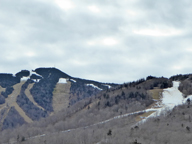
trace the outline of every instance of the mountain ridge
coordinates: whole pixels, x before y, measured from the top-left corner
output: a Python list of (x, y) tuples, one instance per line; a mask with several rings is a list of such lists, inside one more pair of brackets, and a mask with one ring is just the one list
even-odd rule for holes
[[(79, 143), (80, 140), (83, 143), (119, 143), (118, 141), (122, 141), (121, 137), (117, 132), (119, 129), (122, 136), (126, 136), (120, 130), (127, 128), (126, 132), (127, 132), (130, 138), (138, 138), (140, 128), (146, 128), (140, 122), (145, 120), (148, 116), (152, 118), (156, 123), (160, 123), (158, 119), (161, 119), (161, 115), (154, 113), (159, 113), (163, 100), (162, 98), (166, 91), (174, 89), (173, 81), (180, 81), (180, 83), (177, 82), (177, 92), (180, 91), (183, 95), (179, 94), (184, 100), (188, 102), (188, 96), (192, 93), (190, 88), (192, 84), (192, 74), (180, 75), (176, 75), (169, 78), (150, 76), (131, 82), (120, 84), (101, 83), (96, 81), (86, 80), (79, 78), (75, 78), (54, 68), (38, 68), (30, 72), (24, 70), (18, 73), (16, 79), (20, 78), (20, 83), (15, 84), (9, 80), (1, 82), (5, 88), (0, 87), (1, 95), (6, 101), (0, 105), (0, 116), (2, 132), (5, 133), (11, 130), (15, 131), (10, 133), (9, 138), (13, 138), (15, 142), (32, 143), (43, 143), (45, 139), (49, 143), (61, 143), (66, 140), (70, 143)], [(70, 139), (66, 136), (73, 136), (81, 130), (83, 130), (83, 134), (90, 135), (93, 139), (87, 139), (83, 136), (80, 138), (75, 137)], [(20, 107), (25, 114), (20, 114), (17, 107), (13, 107), (15, 103)], [(24, 116), (30, 118), (33, 122), (27, 122), (24, 120)], [(20, 85), (20, 89), (15, 89), (16, 85)], [(21, 132), (22, 129), (26, 129), (26, 133)], [(7, 142), (1, 136), (3, 142)], [(158, 115), (158, 117), (152, 117), (154, 115)], [(17, 92), (18, 96), (13, 94)], [(189, 128), (187, 127), (187, 132), (189, 132)], [(8, 101), (10, 105), (6, 105)], [(122, 143), (126, 143), (126, 139)], [(55, 138), (59, 140), (54, 141)], [(110, 139), (114, 141), (109, 142)], [(177, 108), (173, 108), (174, 111)], [(54, 134), (60, 134), (58, 136)], [(188, 106), (190, 108), (189, 103)]]
[[(38, 68), (32, 71), (26, 70), (22, 70), (15, 74), (5, 74), (7, 73), (0, 74), (0, 84), (1, 88), (0, 99), (0, 110), (2, 111), (7, 107), (13, 109), (12, 112), (17, 111), (19, 107), (20, 109), (16, 115), (21, 116), (20, 112), (22, 109), (22, 116), (27, 123), (38, 120), (41, 118), (51, 115), (55, 112), (59, 111), (65, 107), (69, 107), (79, 101), (87, 97), (90, 97), (100, 92), (101, 90), (116, 86), (118, 84), (102, 83), (95, 81), (78, 78), (73, 77), (55, 68)], [(60, 100), (58, 95), (54, 92), (56, 89), (60, 91), (64, 88), (67, 93), (67, 98), (60, 96)], [(12, 123), (14, 122), (8, 123), (3, 123), (3, 121), (8, 121), (3, 113), (1, 117), (4, 117), (4, 120), (2, 121), (2, 125), (8, 125), (2, 129), (10, 127), (9, 125), (17, 125)], [(13, 88), (16, 84), (20, 84), (21, 88), (18, 90)], [(64, 105), (60, 102), (61, 98), (62, 99), (66, 100), (62, 102), (64, 102), (66, 106), (61, 106)], [(10, 104), (6, 103), (8, 99), (14, 99), (9, 101)], [(13, 91), (20, 91), (17, 94)], [(29, 90), (29, 85), (33, 86)], [(16, 110), (13, 105), (17, 105)], [(58, 88), (58, 84), (61, 86)], [(26, 118), (30, 120), (26, 121)], [(8, 115), (9, 111), (7, 110)], [(69, 86), (66, 85), (71, 85)]]

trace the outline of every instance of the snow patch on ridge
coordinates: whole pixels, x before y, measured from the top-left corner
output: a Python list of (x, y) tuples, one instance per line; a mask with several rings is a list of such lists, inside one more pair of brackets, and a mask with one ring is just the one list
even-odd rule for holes
[(69, 79), (72, 81), (76, 83), (76, 80), (72, 79)]
[(60, 78), (58, 83), (67, 83), (67, 80), (64, 78)]
[(43, 78), (42, 76), (37, 73), (33, 71), (30, 71), (30, 77), (33, 73), (34, 74)]
[(26, 81), (31, 78), (29, 77), (23, 77), (19, 80), (24, 81)]
[(91, 86), (100, 90), (102, 90), (102, 89), (98, 87), (93, 84), (86, 84), (87, 86)]

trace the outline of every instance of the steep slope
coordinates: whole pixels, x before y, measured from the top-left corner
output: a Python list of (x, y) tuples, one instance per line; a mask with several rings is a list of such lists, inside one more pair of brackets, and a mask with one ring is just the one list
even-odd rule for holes
[[(13, 140), (12, 142), (17, 141), (17, 137), (25, 137), (26, 141), (22, 143), (48, 143), (46, 144), (57, 143), (108, 143), (115, 144), (119, 143), (124, 144), (136, 142), (135, 139), (142, 144), (157, 143), (155, 144), (166, 143), (181, 143), (182, 141), (185, 143), (189, 143), (191, 116), (191, 107), (190, 100), (192, 97), (190, 94), (184, 98), (182, 92), (178, 90), (184, 80), (189, 80), (189, 77), (180, 81), (173, 81), (173, 85), (171, 79), (163, 78), (164, 77), (158, 78), (150, 76), (145, 79), (140, 79), (140, 80), (116, 86), (109, 89), (101, 90), (101, 87), (92, 81), (83, 81), (78, 82), (78, 79), (72, 78), (59, 78), (52, 92), (52, 101), (53, 111), (47, 114), (53, 114), (52, 116), (16, 129), (9, 135)], [(86, 93), (93, 88), (98, 89), (92, 92), (93, 93), (99, 91), (97, 94), (86, 96), (85, 98), (78, 101), (78, 99), (83, 98), (83, 88)], [(33, 83), (30, 84), (25, 86), (29, 91), (29, 85), (36, 85)], [(7, 142), (1, 136), (0, 138), (1, 142)], [(21, 133), (24, 128), (27, 133)], [(24, 90), (26, 95), (26, 89), (22, 89), (20, 93)], [(84, 84), (78, 87), (76, 87), (82, 83)], [(3, 135), (7, 131), (2, 131)], [(170, 134), (170, 138), (166, 136)], [(41, 80), (35, 82), (39, 83)], [(73, 83), (75, 87), (72, 88)], [(100, 84), (106, 86), (107, 84)], [(62, 103), (64, 108), (62, 110)], [(173, 137), (175, 133), (177, 136)]]
[(55, 89), (54, 87), (53, 96), (53, 104), (52, 102), (54, 113), (56, 113), (62, 110), (62, 109), (66, 109), (69, 105), (70, 93), (71, 82), (69, 81), (66, 83), (57, 83)]
[(30, 92), (31, 88), (33, 87), (34, 83), (30, 84), (29, 84), (27, 89), (25, 90), (25, 94), (27, 97), (34, 105), (43, 110), (45, 110), (45, 109), (37, 104), (34, 99)]
[[(20, 82), (22, 83), (19, 83), (13, 86), (14, 90), (13, 90), (12, 94), (8, 95), (8, 97), (6, 99), (5, 104), (1, 105), (3, 106), (3, 109), (2, 109), (0, 110), (6, 110), (6, 112), (2, 114), (3, 118), (1, 119), (1, 123), (3, 123), (3, 127), (6, 128), (10, 127), (5, 125), (10, 125), (7, 121), (5, 124), (4, 120), (7, 119), (8, 114), (9, 116), (12, 120), (10, 113), (9, 115), (10, 109), (12, 109), (11, 113), (14, 113), (16, 111), (18, 112), (14, 115), (20, 116), (24, 119), (23, 123), (22, 122), (18, 124), (22, 124), (25, 122), (29, 122), (28, 123), (32, 122), (32, 121), (25, 113), (18, 105), (16, 102), (17, 97), (19, 94), (21, 90), (21, 88), (24, 83), (25, 82)], [(13, 123), (16, 127), (16, 124), (13, 120), (13, 122), (10, 123)]]
[[(28, 138), (25, 143), (41, 143), (46, 140), (47, 143), (56, 143), (61, 142), (68, 140), (69, 143), (87, 143), (104, 142), (109, 143), (108, 138), (113, 139), (114, 143), (127, 143), (124, 139), (120, 139), (119, 133), (123, 135), (126, 133), (126, 137), (131, 134), (131, 128), (134, 127), (134, 130), (137, 130), (137, 122), (136, 118), (141, 116), (147, 112), (147, 116), (156, 111), (158, 109), (152, 110), (151, 106), (153, 103), (157, 103), (157, 99), (160, 100), (159, 96), (154, 102), (148, 91), (152, 92), (151, 91), (151, 84), (156, 84), (154, 90), (163, 91), (162, 87), (170, 85), (169, 79), (156, 78), (153, 80), (151, 79), (149, 80), (126, 83), (117, 87), (109, 89), (102, 91), (93, 97), (89, 97), (70, 106), (69, 108), (62, 111), (37, 123), (38, 128), (33, 125), (35, 129), (42, 132), (37, 133), (29, 138), (25, 134), (24, 137)], [(85, 135), (90, 134), (91, 140), (79, 138), (75, 136), (82, 132)], [(72, 139), (68, 137), (73, 136)], [(56, 88), (59, 90), (59, 87)], [(122, 129), (124, 132), (123, 134)]]
[[(103, 89), (107, 89), (108, 87), (109, 86), (104, 86), (104, 84), (98, 82), (87, 80), (76, 78), (70, 76), (64, 73), (57, 69), (53, 68), (39, 68), (33, 71), (37, 73), (37, 74), (43, 77), (38, 83), (35, 83), (33, 87), (30, 91), (33, 96), (35, 101), (42, 107), (46, 110), (50, 112), (53, 112), (52, 102), (53, 94), (54, 89), (59, 81), (60, 78), (66, 79), (66, 81), (70, 81), (71, 82), (70, 91), (70, 105), (72, 105), (78, 101), (79, 101), (87, 97), (91, 97), (101, 91), (99, 89), (86, 85), (89, 84), (93, 84), (97, 86), (97, 87), (101, 87)], [(111, 84), (111, 86), (116, 86), (115, 84)]]
[[(182, 142), (175, 138), (173, 134), (180, 135), (181, 140), (190, 136), (191, 108), (191, 97), (190, 92), (191, 82), (191, 75), (180, 75), (171, 77), (170, 79), (162, 77), (158, 78), (149, 75), (146, 79), (142, 79), (120, 85), (115, 84), (101, 83), (94, 81), (75, 78), (66, 74), (55, 68), (38, 68), (31, 72), (26, 70), (20, 72), (10, 79), (19, 80), (18, 83), (7, 81), (2, 82), (1, 91), (1, 95), (6, 101), (0, 105), (0, 112), (1, 128), (5, 129), (0, 136), (0, 143), (6, 142), (10, 139), (11, 143), (24, 140), (23, 143), (45, 143), (49, 144), (56, 143), (108, 143), (115, 144), (119, 143), (124, 144), (128, 143), (132, 144), (136, 139), (143, 144), (156, 143), (175, 143)], [(8, 128), (16, 127), (25, 123), (29, 123), (10, 132)], [(6, 133), (9, 133), (9, 137), (5, 139)], [(165, 135), (171, 134), (171, 139)], [(182, 141), (188, 143), (187, 139)], [(157, 133), (159, 128), (160, 134)]]

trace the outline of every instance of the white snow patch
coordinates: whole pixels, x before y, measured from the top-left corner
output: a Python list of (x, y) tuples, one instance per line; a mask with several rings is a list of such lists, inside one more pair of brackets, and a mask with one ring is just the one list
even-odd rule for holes
[(33, 73), (34, 74), (43, 78), (43, 77), (35, 72), (31, 71), (30, 72), (30, 77)]
[(64, 78), (60, 78), (58, 83), (67, 83), (67, 80)]
[(72, 81), (76, 83), (76, 80), (72, 79), (69, 79)]
[(103, 86), (108, 86), (109, 90), (111, 87), (110, 85), (105, 85)]
[(192, 95), (188, 96), (187, 98), (183, 98), (183, 95), (178, 89), (180, 82), (176, 81), (173, 81), (173, 87), (165, 89), (164, 90), (162, 94), (163, 98), (162, 96), (162, 103), (158, 102), (157, 102), (159, 107), (161, 107), (156, 109), (150, 108), (152, 109), (147, 109), (146, 112), (152, 111), (156, 111), (138, 123), (144, 123), (148, 118), (160, 116), (160, 114), (162, 114), (166, 115), (167, 111), (173, 110), (172, 109), (176, 106), (182, 104), (186, 102), (188, 98), (192, 99)]
[(29, 77), (23, 77), (22, 76), (21, 81), (26, 81), (31, 78)]
[(93, 84), (87, 84), (87, 86), (91, 86), (100, 90), (102, 90), (102, 89), (98, 87)]
[(173, 87), (165, 89), (164, 88), (162, 103), (163, 104), (171, 108), (171, 109), (175, 106), (183, 103), (184, 97), (183, 99), (183, 94), (178, 90), (179, 84), (181, 82), (178, 82), (174, 81), (173, 83)]
[(37, 83), (42, 79), (31, 79), (32, 81)]
[(33, 81), (38, 82), (42, 79), (36, 79)]

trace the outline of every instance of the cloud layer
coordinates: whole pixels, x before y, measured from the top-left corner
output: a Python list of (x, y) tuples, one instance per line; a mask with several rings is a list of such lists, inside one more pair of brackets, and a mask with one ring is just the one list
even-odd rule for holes
[(175, 1), (167, 0), (158, 0), (154, 1), (150, 0), (124, 0), (120, 1), (100, 0), (95, 1), (81, 0), (22, 0), (13, 1), (9, 0), (0, 0), (0, 48), (1, 52), (0, 63), (0, 73), (6, 72), (11, 73), (15, 73), (23, 69), (34, 69), (38, 67), (55, 67), (73, 76), (107, 82), (121, 83), (134, 80), (151, 75), (168, 77), (175, 74), (183, 74), (192, 72), (192, 44), (191, 40), (192, 32), (191, 26), (192, 20), (190, 17), (192, 14), (192, 2), (189, 0), (179, 0)]

